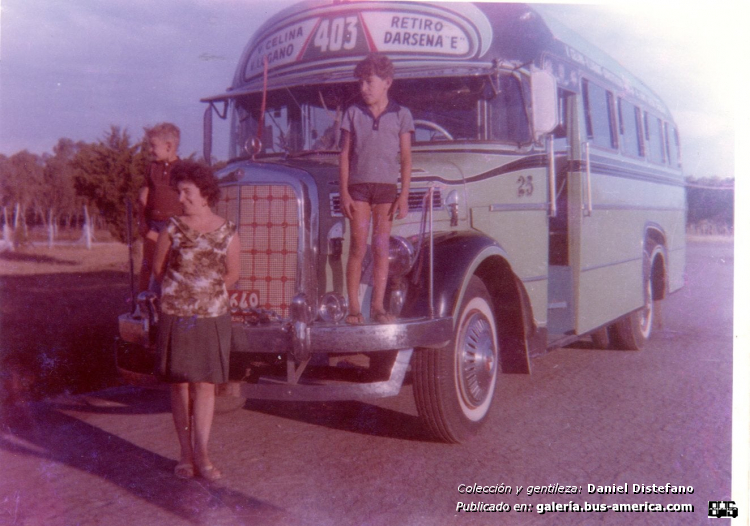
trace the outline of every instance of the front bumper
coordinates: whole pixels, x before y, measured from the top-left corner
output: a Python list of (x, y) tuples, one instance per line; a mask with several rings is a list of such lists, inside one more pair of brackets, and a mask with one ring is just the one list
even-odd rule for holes
[[(253, 375), (252, 380), (240, 382), (240, 396), (256, 399), (302, 401), (357, 400), (393, 396), (399, 393), (408, 369), (414, 347), (443, 347), (452, 339), (453, 318), (424, 318), (404, 320), (388, 325), (372, 324), (352, 325), (316, 323), (300, 327), (287, 323), (272, 323), (255, 326), (235, 321), (232, 331), (232, 355), (263, 356), (275, 357), (286, 362), (285, 375)], [(156, 357), (153, 347), (153, 328), (146, 322), (125, 314), (120, 317), (120, 334), (115, 351), (117, 368), (122, 379), (131, 384), (156, 384), (153, 369)], [(308, 366), (317, 362), (324, 355), (338, 355), (391, 352), (398, 350), (386, 377), (375, 381), (350, 381), (316, 376)], [(306, 355), (300, 359), (299, 348), (305, 349)]]
[(240, 323), (233, 324), (232, 345), (232, 352), (263, 353), (276, 354), (293, 353), (300, 344), (299, 340), (304, 339), (311, 354), (328, 353), (351, 353), (372, 352), (419, 347), (441, 347), (447, 344), (452, 336), (453, 318), (421, 319), (401, 320), (397, 323), (385, 325), (375, 324), (352, 325), (316, 323), (304, 327), (300, 332), (290, 324), (281, 323), (253, 326)]

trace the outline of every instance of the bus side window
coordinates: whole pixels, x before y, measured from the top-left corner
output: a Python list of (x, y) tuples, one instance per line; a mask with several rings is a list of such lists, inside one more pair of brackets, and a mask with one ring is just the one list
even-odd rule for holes
[(669, 166), (674, 167), (680, 167), (680, 151), (679, 138), (676, 130), (670, 123), (665, 123), (666, 142), (667, 148)]
[(645, 157), (646, 154), (645, 149), (645, 145), (643, 129), (643, 123), (641, 111), (642, 110), (638, 107), (635, 108), (638, 145), (638, 155), (641, 157)]
[(655, 163), (663, 164), (665, 160), (664, 137), (662, 121), (650, 113), (644, 111), (644, 126), (646, 146), (646, 154), (649, 161)]
[(614, 119), (613, 96), (610, 92), (584, 79), (583, 82), (583, 96), (587, 138), (596, 146), (612, 149), (617, 149), (617, 141), (615, 132)]
[(622, 141), (621, 140), (623, 154), (635, 157), (643, 156), (644, 150), (640, 122), (640, 109), (632, 104), (618, 97), (618, 110), (620, 126), (619, 130)]
[(665, 146), (665, 141), (663, 124), (661, 119), (657, 119), (656, 129), (658, 129), (659, 137), (659, 152), (660, 150), (659, 162), (662, 164), (666, 163), (666, 158), (667, 158)]

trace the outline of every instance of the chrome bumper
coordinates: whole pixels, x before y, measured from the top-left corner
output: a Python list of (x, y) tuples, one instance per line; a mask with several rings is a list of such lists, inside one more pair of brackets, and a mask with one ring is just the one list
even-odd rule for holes
[[(295, 346), (300, 344), (294, 341), (304, 337), (311, 353), (351, 353), (372, 352), (420, 347), (438, 348), (446, 345), (452, 339), (453, 319), (446, 317), (431, 319), (426, 318), (404, 320), (391, 324), (368, 324), (354, 325), (317, 323), (302, 327), (300, 332), (292, 324), (275, 323), (252, 325), (235, 322), (232, 328), (232, 352), (271, 354), (280, 354), (294, 352)], [(118, 318), (120, 338), (125, 342), (147, 346), (150, 341), (150, 324), (148, 319), (135, 318), (129, 314), (123, 314)]]
[(237, 352), (278, 354), (290, 352), (294, 353), (296, 348), (303, 344), (298, 340), (304, 340), (304, 345), (308, 346), (311, 354), (328, 353), (351, 353), (372, 352), (420, 347), (441, 347), (447, 344), (452, 336), (453, 322), (452, 318), (429, 319), (425, 318), (405, 320), (386, 325), (374, 324), (351, 325), (339, 324), (313, 324), (301, 328), (301, 331), (290, 325), (272, 324), (253, 326), (236, 323), (233, 325), (232, 344), (232, 351)]
[[(286, 378), (260, 377), (256, 383), (241, 382), (239, 390), (241, 396), (254, 399), (302, 401), (363, 400), (397, 395), (401, 388), (415, 347), (443, 347), (452, 339), (453, 318), (403, 320), (389, 325), (371, 324), (353, 325), (316, 323), (302, 327), (301, 333), (293, 324), (271, 323), (257, 326), (234, 322), (232, 330), (232, 353), (242, 353), (286, 355)], [(314, 354), (356, 354), (399, 350), (387, 380), (362, 383), (321, 381), (307, 378), (304, 373)], [(142, 385), (155, 384), (155, 379), (147, 366), (134, 370), (120, 356), (141, 352), (150, 364), (155, 357), (153, 348), (149, 343), (149, 323), (126, 314), (120, 317), (120, 337), (116, 346), (116, 363), (121, 377), (128, 383)], [(298, 351), (302, 346), (309, 350), (307, 356), (300, 359)], [(304, 344), (299, 341), (300, 337), (305, 339)]]
[(395, 362), (388, 380), (365, 383), (314, 383), (298, 379), (294, 381), (295, 376), (303, 372), (306, 362), (291, 370), (286, 382), (262, 378), (256, 384), (240, 383), (240, 392), (242, 396), (252, 399), (296, 401), (356, 401), (393, 396), (399, 393), (408, 369), (413, 349), (406, 349), (398, 352)]

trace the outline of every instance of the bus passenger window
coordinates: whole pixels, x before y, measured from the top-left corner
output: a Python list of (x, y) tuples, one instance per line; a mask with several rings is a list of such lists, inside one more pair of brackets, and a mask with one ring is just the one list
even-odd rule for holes
[(622, 148), (622, 152), (627, 155), (636, 157), (643, 156), (643, 150), (641, 135), (641, 130), (639, 125), (640, 117), (640, 109), (632, 104), (622, 99), (618, 99), (618, 110), (620, 122), (620, 131)]
[(666, 153), (664, 147), (664, 136), (662, 123), (661, 119), (657, 118), (652, 114), (645, 112), (644, 119), (646, 146), (646, 152), (648, 160), (652, 162), (661, 164), (665, 163), (666, 157)]
[(613, 98), (610, 92), (584, 79), (583, 84), (583, 95), (586, 120), (586, 125), (587, 137), (596, 146), (612, 149), (617, 149), (617, 143), (613, 123)]
[(645, 144), (643, 136), (643, 123), (642, 116), (640, 108), (636, 107), (635, 109), (636, 117), (636, 123), (638, 142), (638, 155), (641, 157), (645, 157), (646, 154), (645, 149)]
[(664, 125), (667, 140), (666, 140), (668, 163), (670, 167), (680, 167), (680, 162), (679, 140), (677, 131), (669, 122)]

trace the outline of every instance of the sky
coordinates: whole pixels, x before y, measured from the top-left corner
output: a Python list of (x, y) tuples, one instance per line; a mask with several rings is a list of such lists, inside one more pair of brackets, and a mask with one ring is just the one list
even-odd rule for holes
[[(0, 153), (9, 155), (25, 149), (37, 154), (50, 153), (60, 137), (92, 142), (104, 137), (112, 125), (126, 129), (134, 141), (140, 140), (144, 128), (163, 121), (174, 121), (184, 133), (180, 152), (183, 156), (202, 152), (202, 97), (222, 93), (230, 84), (239, 56), (253, 32), (275, 12), (295, 2), (285, 0), (0, 0)], [(654, 0), (592, 4), (554, 4), (550, 9), (559, 20), (615, 58), (662, 97), (671, 110), (681, 134), (684, 170), (687, 175), (733, 177), (735, 172), (735, 109), (737, 80), (732, 76), (739, 62), (740, 23), (745, 17), (740, 3), (728, 0), (689, 2)], [(216, 142), (214, 152), (220, 158), (226, 158), (226, 140)], [(214, 119), (216, 134), (225, 136), (229, 133)]]

